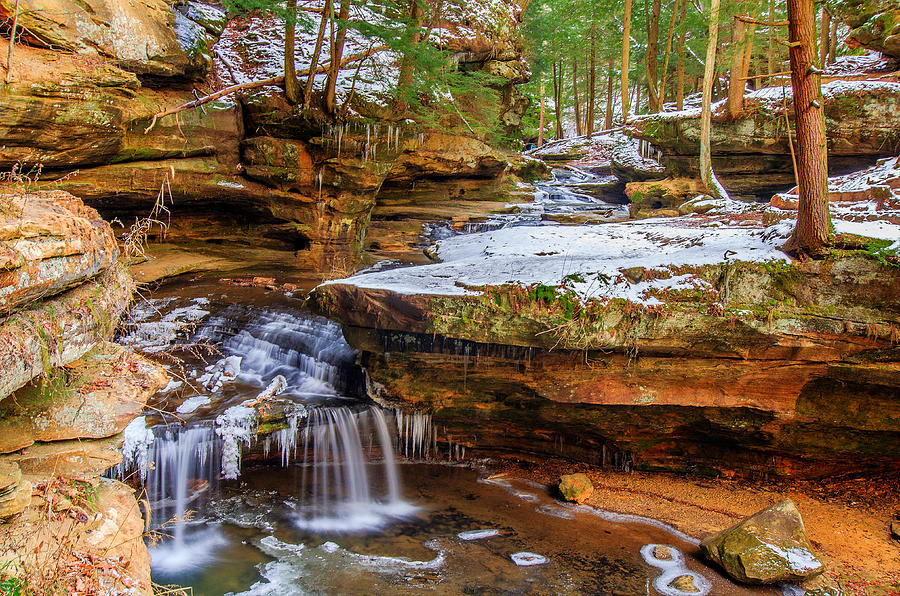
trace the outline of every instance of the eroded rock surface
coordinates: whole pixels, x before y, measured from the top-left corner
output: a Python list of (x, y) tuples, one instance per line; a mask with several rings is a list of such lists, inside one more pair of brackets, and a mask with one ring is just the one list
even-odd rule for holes
[(134, 72), (164, 76), (202, 74), (206, 64), (202, 57), (192, 46), (198, 42), (186, 36), (187, 22), (177, 22), (176, 13), (185, 21), (190, 21), (161, 0), (143, 0), (139, 3), (116, 0), (21, 0), (18, 4), (14, 1), (2, 0), (0, 4), (0, 15), (10, 18), (17, 6), (19, 10), (19, 25), (25, 29), (27, 38), (46, 46), (83, 54), (103, 56)]
[(105, 438), (120, 433), (142, 410), (148, 398), (168, 383), (168, 377), (159, 366), (115, 344), (103, 343), (80, 359), (70, 363), (44, 380), (37, 381), (21, 389), (0, 403), (4, 415), (0, 421), (0, 453), (7, 453), (27, 447), (35, 442), (50, 442), (81, 438), (86, 439)]
[[(789, 141), (785, 128), (785, 105), (791, 128), (794, 122), (791, 87), (768, 87), (745, 94), (743, 114), (737, 119), (726, 118), (722, 101), (715, 105), (711, 141), (714, 169), (728, 189), (742, 195), (764, 195), (793, 185)], [(835, 80), (822, 85), (830, 170), (840, 173), (870, 165), (878, 158), (897, 154), (900, 150), (900, 138), (895, 134), (900, 122), (896, 106), (900, 98), (900, 83), (889, 81), (851, 81)], [(640, 116), (629, 120), (626, 132), (648, 141), (664, 153), (662, 160), (670, 175), (698, 177), (697, 162), (700, 134), (700, 109), (688, 109), (683, 111)]]
[(110, 266), (118, 256), (118, 249), (111, 228), (94, 209), (84, 206), (80, 199), (61, 191), (17, 194), (0, 194), (0, 280), (0, 313), (9, 313), (37, 299), (55, 295), (96, 275)]
[(0, 398), (4, 398), (33, 379), (56, 367), (63, 366), (81, 357), (111, 336), (114, 325), (130, 300), (134, 282), (117, 263), (95, 278), (31, 308), (20, 310), (4, 320), (0, 332)]

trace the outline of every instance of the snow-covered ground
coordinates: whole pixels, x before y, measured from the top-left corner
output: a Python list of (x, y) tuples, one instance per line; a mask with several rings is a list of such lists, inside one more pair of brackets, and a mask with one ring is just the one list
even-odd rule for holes
[[(700, 266), (730, 260), (759, 261), (788, 260), (777, 247), (784, 240), (778, 235), (767, 234), (763, 228), (732, 225), (720, 221), (704, 226), (697, 226), (700, 217), (679, 217), (585, 226), (545, 226), (529, 228), (512, 228), (451, 238), (437, 244), (437, 253), (442, 263), (358, 275), (327, 283), (346, 283), (365, 288), (381, 288), (404, 294), (462, 295), (478, 294), (477, 286), (511, 284), (522, 285), (539, 284), (556, 285), (564, 282), (583, 298), (622, 298), (647, 304), (659, 303), (649, 292), (655, 289), (703, 288), (706, 283), (693, 275), (672, 275), (671, 268), (682, 265)], [(630, 283), (621, 271), (634, 267), (653, 269), (670, 269), (659, 279)]]
[[(847, 233), (896, 242), (895, 246), (900, 246), (900, 185), (900, 157), (881, 159), (873, 166), (864, 170), (841, 176), (836, 176), (828, 178), (829, 194), (829, 206), (833, 225), (837, 233)], [(776, 195), (772, 201), (772, 211), (778, 211), (777, 206), (790, 210), (795, 209), (799, 198), (796, 188), (789, 192)]]

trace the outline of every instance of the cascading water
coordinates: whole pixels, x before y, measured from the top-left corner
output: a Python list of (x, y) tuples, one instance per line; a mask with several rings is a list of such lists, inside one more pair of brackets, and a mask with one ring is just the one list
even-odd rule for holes
[[(144, 486), (157, 532), (167, 538), (153, 550), (155, 571), (165, 574), (204, 564), (202, 552), (210, 553), (219, 542), (216, 527), (205, 527), (206, 503), (216, 498), (222, 480), (239, 476), (243, 451), (266, 458), (273, 447), (279, 451), (282, 467), (295, 466), (302, 471), (293, 502), (297, 527), (310, 531), (349, 532), (374, 529), (416, 510), (401, 499), (401, 480), (394, 456), (398, 426), (394, 416), (366, 403), (361, 391), (364, 378), (355, 362), (356, 354), (345, 342), (339, 326), (331, 321), (287, 310), (265, 310), (246, 305), (230, 305), (199, 322), (184, 345), (217, 344), (224, 358), (196, 380), (212, 394), (205, 396), (207, 407), (186, 425), (170, 423), (147, 428), (142, 417), (126, 431), (125, 460), (118, 468), (119, 477), (139, 475)], [(278, 394), (284, 427), (256, 441), (259, 412), (251, 402)], [(164, 318), (168, 315), (155, 309), (144, 309)], [(176, 306), (161, 300), (162, 308)], [(170, 332), (165, 341), (175, 339)]]
[(592, 196), (589, 192), (607, 199), (620, 201), (616, 192), (603, 192), (606, 188), (617, 185), (615, 176), (599, 176), (588, 171), (570, 167), (569, 169), (553, 169), (552, 180), (533, 183), (536, 190), (533, 203), (516, 204), (511, 212), (487, 216), (484, 220), (457, 224), (446, 222), (427, 224), (423, 227), (425, 237), (434, 242), (458, 235), (489, 232), (505, 228), (523, 226), (555, 225), (559, 216), (570, 216), (578, 214), (588, 216), (597, 221), (613, 221), (628, 218), (628, 207), (621, 204), (608, 202)]

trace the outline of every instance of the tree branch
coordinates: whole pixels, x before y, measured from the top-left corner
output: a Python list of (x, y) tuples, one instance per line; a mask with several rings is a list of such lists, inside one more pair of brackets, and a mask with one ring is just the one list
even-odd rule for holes
[[(175, 107), (157, 113), (153, 115), (150, 123), (144, 131), (147, 135), (161, 118), (200, 106), (236, 92), (268, 86), (283, 86), (285, 76), (281, 76), (229, 86), (208, 95), (198, 98)], [(389, 46), (382, 45), (344, 58), (340, 64), (340, 69), (355, 62), (363, 60), (378, 52), (389, 49)], [(315, 73), (320, 74), (327, 72), (328, 65), (317, 67)], [(309, 68), (297, 73), (298, 77), (309, 76)]]
[(763, 26), (774, 27), (781, 27), (788, 26), (788, 21), (764, 21), (748, 16), (739, 15), (735, 15), (734, 18), (741, 21), (746, 23), (759, 25)]

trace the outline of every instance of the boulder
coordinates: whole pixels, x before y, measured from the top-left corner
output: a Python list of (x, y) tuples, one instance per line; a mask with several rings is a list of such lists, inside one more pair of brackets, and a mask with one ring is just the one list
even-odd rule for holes
[(96, 275), (110, 266), (118, 256), (118, 248), (111, 228), (94, 209), (87, 207), (77, 198), (64, 191), (41, 191), (32, 193), (0, 194), (0, 314), (8, 314), (39, 298), (53, 296)]
[(619, 134), (615, 136), (616, 142), (610, 156), (612, 174), (616, 176), (619, 180), (626, 183), (660, 179), (665, 176), (666, 168), (654, 159), (644, 157), (640, 154), (637, 141), (629, 136)]
[(733, 578), (742, 582), (756, 584), (767, 584), (802, 581), (821, 574), (825, 568), (816, 555), (806, 535), (801, 516), (794, 503), (790, 499), (786, 499), (751, 516), (732, 527), (707, 537), (701, 543), (701, 549), (708, 559), (718, 564)]
[(0, 326), (0, 399), (6, 398), (9, 394), (52, 368), (65, 365), (79, 358), (112, 335), (114, 326), (130, 299), (133, 289), (133, 281), (119, 264), (115, 264), (95, 278), (31, 308), (21, 310), (6, 318)]
[(141, 411), (148, 398), (167, 384), (169, 378), (160, 366), (116, 344), (105, 342), (80, 359), (70, 363), (62, 370), (51, 373), (48, 378), (28, 384), (0, 403), (0, 409), (4, 414), (0, 421), (0, 453), (7, 453), (27, 447), (36, 441), (47, 442), (75, 439), (105, 438), (120, 433)]
[[(176, 29), (176, 14), (164, 0), (143, 0), (139, 3), (119, 0), (19, 0), (19, 24), (26, 33), (26, 40), (57, 49), (81, 54), (96, 55), (111, 59), (132, 72), (162, 76), (202, 76), (208, 64), (206, 58), (193, 53), (190, 48), (183, 47)], [(10, 18), (17, 6), (16, 0), (0, 0), (0, 16)]]
[(578, 503), (582, 503), (590, 497), (594, 490), (594, 488), (589, 478), (584, 473), (577, 473), (562, 476), (559, 482), (558, 489), (560, 493), (566, 500)]
[(638, 216), (638, 212), (666, 208), (677, 208), (686, 201), (702, 194), (705, 190), (701, 182), (693, 178), (670, 178), (661, 180), (641, 182), (631, 182), (626, 185), (625, 193), (631, 201), (631, 211), (632, 217)]
[(837, 17), (845, 23), (850, 29), (844, 43), (851, 47), (862, 47), (895, 57), (900, 57), (900, 4), (895, 0), (837, 0), (834, 7)]

